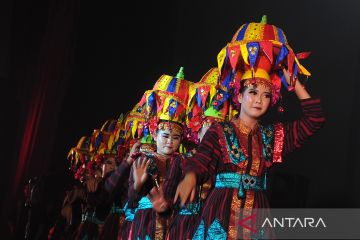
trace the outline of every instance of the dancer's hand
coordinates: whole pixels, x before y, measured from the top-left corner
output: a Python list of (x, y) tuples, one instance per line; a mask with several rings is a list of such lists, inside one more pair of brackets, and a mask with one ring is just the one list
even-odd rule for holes
[(154, 186), (150, 192), (150, 199), (152, 203), (153, 207), (154, 210), (159, 213), (166, 212), (164, 211), (168, 210), (169, 206), (168, 202), (165, 199), (162, 187), (161, 187), (158, 189), (155, 187)]
[(287, 83), (290, 84), (290, 75), (288, 70), (284, 68), (283, 69), (283, 73), (285, 77)]
[(135, 156), (139, 153), (139, 149), (141, 144), (139, 140), (135, 143), (134, 143), (132, 147), (126, 160), (126, 162), (130, 165), (134, 162), (135, 158)]
[[(295, 93), (299, 99), (307, 99), (311, 97), (310, 95), (299, 81), (300, 80), (296, 79), (295, 87), (294, 89)], [(290, 76), (288, 70), (287, 71), (284, 67), (283, 72), (285, 77), (288, 84), (290, 84)]]
[(71, 204), (66, 204), (68, 205), (63, 206), (61, 210), (61, 214), (66, 220), (67, 224), (71, 224), (72, 216), (72, 208)]
[(183, 180), (180, 182), (177, 188), (174, 200), (174, 202), (175, 204), (179, 197), (180, 199), (180, 205), (182, 208), (187, 201), (190, 195), (190, 202), (193, 202), (195, 197), (196, 189), (196, 174), (193, 172), (187, 172)]
[(141, 188), (147, 180), (149, 176), (147, 172), (147, 169), (150, 163), (150, 159), (145, 156), (141, 156), (134, 162), (133, 166), (133, 170), (134, 186), (134, 190), (138, 192), (139, 192)]

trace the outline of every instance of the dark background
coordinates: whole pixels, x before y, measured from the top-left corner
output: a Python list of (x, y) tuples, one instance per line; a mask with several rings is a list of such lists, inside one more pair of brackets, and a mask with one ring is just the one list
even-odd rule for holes
[[(327, 120), (325, 127), (314, 136), (299, 150), (288, 156), (283, 164), (274, 168), (270, 192), (270, 201), (274, 207), (329, 207), (360, 208), (359, 143), (359, 79), (358, 74), (360, 67), (360, 3), (354, 0), (332, 1), (171, 1), (163, 2), (135, 1), (123, 2), (64, 0), (44, 0), (36, 1), (14, 0), (0, 2), (0, 33), (1, 127), (1, 167), (1, 220), (8, 235), (15, 217), (17, 203), (24, 184), (31, 176), (48, 176), (49, 193), (51, 200), (61, 199), (63, 192), (70, 183), (67, 167), (66, 155), (82, 136), (91, 134), (92, 130), (100, 127), (106, 120), (127, 112), (138, 102), (145, 90), (150, 89), (161, 74), (175, 75), (180, 66), (184, 66), (186, 79), (197, 82), (207, 70), (217, 65), (216, 56), (243, 23), (260, 21), (262, 14), (268, 15), (268, 23), (283, 29), (294, 52), (312, 51), (310, 58), (301, 62), (313, 73), (306, 86), (312, 95), (320, 96)], [(289, 116), (297, 111), (289, 106), (284, 112)]]

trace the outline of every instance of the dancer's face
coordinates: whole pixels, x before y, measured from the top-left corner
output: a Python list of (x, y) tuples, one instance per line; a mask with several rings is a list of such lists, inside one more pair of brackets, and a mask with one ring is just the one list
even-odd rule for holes
[(241, 104), (240, 117), (243, 116), (248, 117), (252, 119), (258, 120), (261, 116), (265, 114), (269, 107), (271, 102), (271, 91), (270, 87), (268, 87), (262, 84), (257, 84), (259, 85), (250, 85), (243, 93), (239, 94), (239, 101)]
[(180, 145), (181, 141), (181, 134), (176, 131), (169, 129), (165, 129), (161, 130), (158, 130), (155, 137), (156, 141), (157, 149), (157, 153), (164, 155), (170, 155), (177, 151)]

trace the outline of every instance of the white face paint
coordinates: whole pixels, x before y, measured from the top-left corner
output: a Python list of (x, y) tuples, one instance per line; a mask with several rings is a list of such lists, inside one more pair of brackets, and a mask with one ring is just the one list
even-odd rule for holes
[(158, 130), (158, 131), (155, 137), (156, 141), (157, 149), (157, 153), (164, 155), (170, 155), (177, 151), (181, 143), (181, 135), (175, 131), (172, 131), (168, 129), (164, 129), (166, 130)]

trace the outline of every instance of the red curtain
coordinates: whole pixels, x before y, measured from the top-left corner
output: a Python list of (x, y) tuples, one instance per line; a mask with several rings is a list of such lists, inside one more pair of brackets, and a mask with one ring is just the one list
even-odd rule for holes
[(10, 65), (10, 79), (15, 82), (17, 88), (15, 93), (8, 95), (14, 95), (13, 99), (9, 100), (15, 103), (19, 116), (14, 131), (17, 136), (15, 142), (13, 158), (10, 162), (7, 175), (11, 177), (7, 181), (2, 207), (1, 216), (2, 221), (11, 217), (12, 205), (16, 204), (17, 195), (22, 192), (24, 181), (30, 177), (47, 173), (51, 160), (51, 155), (53, 150), (58, 118), (61, 107), (71, 75), (73, 51), (75, 39), (76, 23), (79, 7), (79, 0), (27, 1), (15, 0), (13, 4), (12, 30), (11, 35), (12, 47)]

